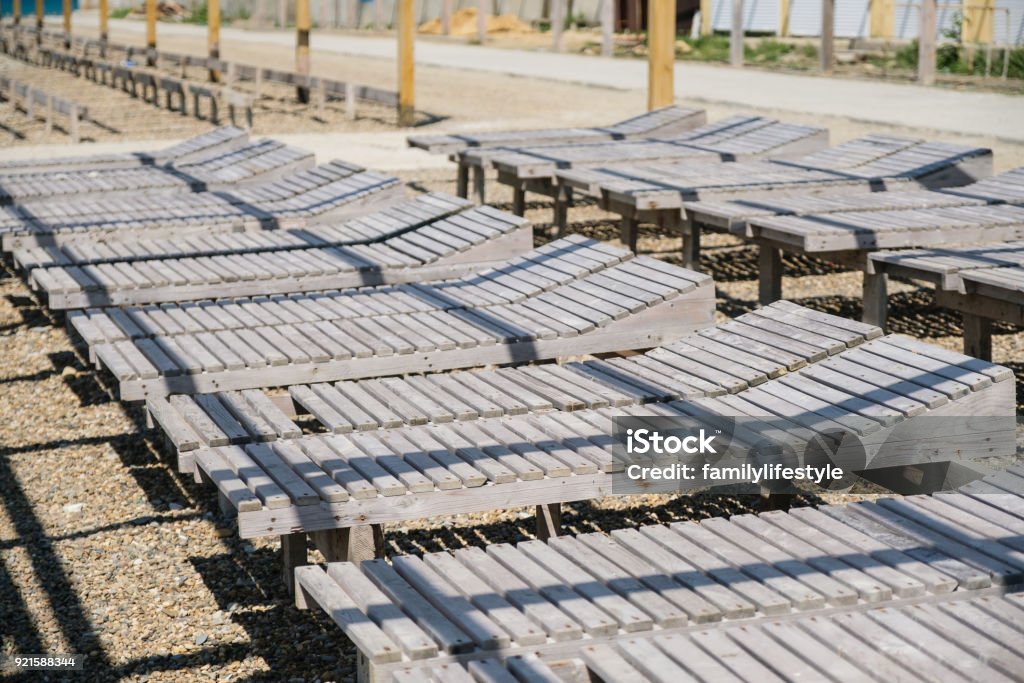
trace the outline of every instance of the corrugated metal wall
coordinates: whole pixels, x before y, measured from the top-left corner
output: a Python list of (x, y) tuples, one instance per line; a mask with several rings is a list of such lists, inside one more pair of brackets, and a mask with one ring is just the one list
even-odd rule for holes
[[(776, 33), (779, 25), (779, 5), (778, 0), (745, 0), (743, 10), (745, 31), (756, 33)], [(712, 0), (712, 28), (716, 31), (731, 31), (731, 0)]]
[[(920, 20), (919, 9), (919, 4), (915, 2), (899, 2), (895, 8), (893, 38), (912, 39), (918, 37)], [(937, 8), (936, 21), (937, 30), (936, 35), (937, 39), (941, 39), (944, 33), (953, 29), (955, 17), (961, 10), (959, 5), (955, 6), (951, 3), (944, 3), (940, 1)]]
[[(835, 36), (843, 38), (866, 37), (870, 32), (869, 10), (870, 6), (869, 0), (835, 0)], [(789, 19), (789, 30), (791, 36), (819, 36), (821, 32), (821, 0), (791, 0)]]
[(1024, 0), (997, 0), (996, 5), (997, 9), (993, 15), (993, 41), (998, 44), (1005, 44), (1008, 40), (1009, 44), (1020, 45), (1024, 44)]

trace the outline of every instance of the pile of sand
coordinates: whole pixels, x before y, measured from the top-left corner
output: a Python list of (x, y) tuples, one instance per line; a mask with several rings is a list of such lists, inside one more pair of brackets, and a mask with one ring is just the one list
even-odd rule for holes
[[(514, 15), (507, 14), (495, 16), (490, 14), (486, 18), (486, 34), (522, 34), (535, 33), (535, 29)], [(477, 8), (465, 8), (457, 11), (452, 15), (450, 23), (450, 34), (455, 36), (469, 37), (477, 34)], [(421, 34), (438, 35), (442, 34), (440, 17), (424, 23), (418, 29)]]

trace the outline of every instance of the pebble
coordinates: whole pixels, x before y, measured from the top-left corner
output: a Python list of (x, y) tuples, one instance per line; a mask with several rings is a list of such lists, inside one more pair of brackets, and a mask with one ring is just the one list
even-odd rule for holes
[(70, 503), (63, 506), (63, 512), (67, 514), (77, 514), (82, 512), (85, 506), (85, 503)]
[(194, 641), (195, 645), (200, 646), (207, 642), (209, 636), (205, 633), (201, 632), (195, 635)]

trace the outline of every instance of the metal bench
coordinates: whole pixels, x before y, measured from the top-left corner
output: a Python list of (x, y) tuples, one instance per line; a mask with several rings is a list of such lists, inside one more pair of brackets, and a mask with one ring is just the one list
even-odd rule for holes
[(121, 154), (90, 155), (77, 157), (65, 157), (41, 160), (21, 160), (0, 162), (0, 175), (10, 174), (64, 172), (71, 170), (96, 170), (170, 164), (192, 163), (215, 157), (248, 143), (248, 135), (239, 128), (223, 127), (210, 132), (197, 135), (182, 142), (154, 152), (140, 152)]
[[(654, 345), (710, 323), (713, 315), (713, 289), (710, 278), (647, 259), (619, 263), (625, 252), (609, 250), (594, 242), (571, 240), (544, 246), (506, 264), (452, 281), (430, 281), (413, 271), (417, 285), (397, 289), (381, 299), (420, 303), (419, 311), (358, 322), (349, 330), (332, 304), (348, 307), (364, 298), (308, 296), (326, 307), (328, 318), (315, 325), (308, 315), (279, 325), (281, 318), (251, 317), (263, 308), (224, 302), (202, 310), (216, 319), (239, 312), (257, 328), (237, 331), (253, 349), (238, 347), (227, 364), (220, 362), (203, 344), (216, 342), (209, 334), (181, 329), (182, 334), (132, 335), (132, 341), (93, 345), (90, 352), (116, 379), (121, 398), (131, 401), (173, 393), (205, 393), (227, 388), (252, 388), (324, 379), (340, 379), (530, 360)], [(84, 338), (98, 338), (90, 316), (74, 318), (73, 324)], [(506, 215), (511, 236), (522, 230), (521, 219)], [(604, 288), (611, 286), (630, 290), (629, 299)], [(475, 262), (474, 249), (467, 249), (463, 257), (466, 264)], [(537, 273), (553, 271), (559, 280), (541, 279)], [(454, 226), (438, 224), (438, 235)], [(617, 305), (616, 301), (629, 303), (630, 309)]]
[(617, 166), (607, 170), (592, 168), (558, 171), (558, 182), (565, 189), (598, 197), (600, 206), (622, 217), (622, 241), (634, 248), (639, 221), (651, 222), (679, 231), (683, 236), (684, 262), (693, 268), (699, 263), (700, 226), (688, 220), (685, 203), (709, 199), (774, 197), (784, 193), (823, 194), (867, 193), (894, 189), (937, 188), (963, 185), (992, 175), (992, 156), (990, 150), (890, 136), (871, 135), (795, 159), (714, 164), (695, 162), (648, 164), (644, 166)]
[(957, 248), (953, 247), (874, 253), (869, 256), (872, 270), (880, 277), (896, 276), (934, 284), (936, 304), (962, 313), (965, 353), (989, 360), (992, 354), (991, 329), (992, 321), (1002, 321), (1024, 327), (1024, 241)]
[(3, 252), (27, 247), (59, 245), (84, 241), (119, 241), (177, 236), (198, 232), (207, 233), (297, 227), (326, 222), (334, 222), (385, 208), (406, 197), (397, 178), (366, 171), (360, 166), (334, 161), (309, 170), (291, 174), (280, 180), (257, 183), (218, 192), (178, 194), (172, 206), (160, 197), (84, 198), (74, 202), (38, 202), (29, 207), (0, 207), (0, 232)]
[(759, 116), (734, 116), (669, 138), (635, 139), (622, 141), (588, 142), (536, 147), (507, 147), (465, 150), (452, 157), (459, 165), (460, 193), (471, 169), (476, 171), (478, 201), (483, 202), (483, 172), (489, 168), (497, 168), (498, 182), (513, 187), (515, 212), (520, 213), (525, 207), (526, 192), (535, 192), (555, 199), (555, 222), (564, 230), (566, 204), (571, 203), (571, 197), (560, 196), (556, 191), (556, 171), (564, 169), (689, 159), (730, 162), (766, 156), (780, 157), (801, 155), (821, 149), (828, 145), (828, 131), (819, 127), (794, 125)]
[(472, 147), (491, 147), (509, 145), (519, 145), (564, 144), (568, 142), (610, 140), (675, 135), (704, 124), (706, 119), (704, 110), (670, 106), (627, 119), (606, 127), (477, 132), (460, 134), (409, 136), (407, 140), (409, 146), (423, 149), (436, 154), (450, 154)]
[(296, 605), (323, 610), (357, 646), (358, 679), (369, 682), (431, 680), (458, 683), (474, 681), (744, 681), (783, 680), (892, 681), (914, 674), (924, 679), (1012, 680), (1024, 665), (1020, 644), (1024, 638), (1024, 564), (1021, 552), (1023, 471), (1006, 476), (1015, 481), (997, 494), (955, 493), (689, 522), (492, 546), (352, 563), (330, 560), (326, 566), (299, 566), (295, 571)]

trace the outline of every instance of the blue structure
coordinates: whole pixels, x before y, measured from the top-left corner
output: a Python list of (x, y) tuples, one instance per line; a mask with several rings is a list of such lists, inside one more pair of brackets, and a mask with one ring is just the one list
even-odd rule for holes
[[(62, 0), (44, 0), (44, 10), (46, 15), (61, 15), (63, 11), (63, 7)], [(30, 16), (34, 16), (35, 12), (35, 0), (21, 0), (21, 9), (22, 17)], [(10, 18), (13, 14), (13, 4), (12, 0), (0, 0), (0, 7), (4, 18)], [(79, 6), (79, 0), (72, 0), (72, 11), (77, 10)]]

